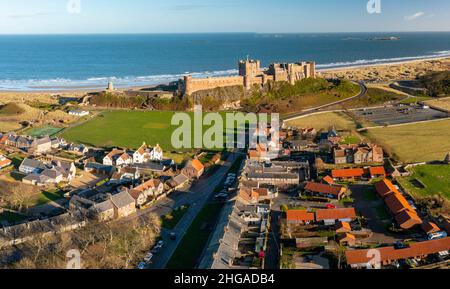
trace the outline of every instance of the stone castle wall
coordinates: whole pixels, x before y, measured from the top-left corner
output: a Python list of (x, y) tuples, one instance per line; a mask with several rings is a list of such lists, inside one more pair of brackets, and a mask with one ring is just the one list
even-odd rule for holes
[(316, 77), (315, 62), (284, 63), (286, 64), (271, 64), (269, 68), (265, 71), (260, 68), (260, 61), (256, 60), (239, 61), (239, 76), (218, 77), (204, 78), (194, 78), (191, 76), (185, 76), (183, 80), (180, 84), (179, 90), (186, 95), (191, 95), (197, 91), (208, 90), (224, 87), (235, 86), (243, 86), (248, 89), (255, 85), (263, 85), (271, 81), (285, 81), (294, 84), (298, 81), (307, 78)]

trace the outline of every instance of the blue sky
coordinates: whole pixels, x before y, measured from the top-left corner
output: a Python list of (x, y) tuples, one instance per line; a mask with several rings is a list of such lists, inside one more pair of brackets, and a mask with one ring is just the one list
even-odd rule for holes
[[(162, 0), (0, 0), (0, 34), (109, 33), (174, 33), (207, 32), (320, 32), (413, 31), (450, 31), (450, 0), (381, 0), (382, 14), (368, 14), (366, 7), (368, 0)], [(79, 14), (76, 7), (68, 10), (67, 5), (69, 1), (81, 1)]]

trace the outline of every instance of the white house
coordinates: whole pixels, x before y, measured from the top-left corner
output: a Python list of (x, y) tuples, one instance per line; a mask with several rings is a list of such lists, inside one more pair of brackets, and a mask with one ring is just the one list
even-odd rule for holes
[(133, 163), (138, 164), (142, 164), (148, 162), (150, 158), (150, 155), (147, 149), (148, 149), (147, 144), (144, 142), (142, 146), (133, 154)]
[(158, 143), (153, 149), (150, 154), (150, 160), (153, 161), (162, 161), (164, 156), (163, 154), (163, 150)]
[(75, 111), (71, 111), (70, 110), (69, 115), (80, 117), (88, 116), (89, 114), (89, 112), (88, 111), (78, 110), (73, 110)]
[(116, 161), (125, 153), (122, 151), (117, 149), (113, 149), (111, 152), (104, 157), (103, 162), (104, 165), (112, 166), (116, 165)]
[(118, 166), (122, 166), (129, 165), (133, 163), (133, 159), (128, 153), (124, 152), (116, 161), (116, 165)]

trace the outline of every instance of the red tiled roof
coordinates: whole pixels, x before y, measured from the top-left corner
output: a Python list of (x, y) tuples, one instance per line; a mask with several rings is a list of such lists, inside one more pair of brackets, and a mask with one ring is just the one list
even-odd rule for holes
[(380, 167), (371, 167), (369, 168), (369, 172), (371, 176), (375, 176), (379, 175), (386, 176), (386, 172), (384, 167), (382, 166), (378, 166)]
[(332, 173), (332, 177), (336, 179), (337, 178), (347, 178), (362, 177), (364, 174), (364, 170), (362, 169), (342, 169), (340, 170), (333, 170)]
[(315, 219), (314, 213), (309, 212), (306, 210), (291, 210), (287, 211), (287, 221), (314, 221)]
[(421, 228), (426, 232), (424, 233), (430, 234), (438, 232), (442, 231), (441, 230), (435, 223), (431, 222), (424, 222), (423, 224), (422, 222)]
[(413, 212), (414, 210), (408, 202), (404, 196), (399, 193), (394, 193), (385, 198), (385, 202), (388, 207), (393, 214), (396, 215), (405, 210), (409, 210), (409, 211)]
[(317, 193), (328, 194), (339, 196), (344, 190), (345, 192), (345, 188), (341, 186), (333, 186), (319, 183), (309, 182), (305, 185), (305, 190)]
[(385, 180), (375, 183), (375, 187), (379, 195), (383, 198), (392, 193), (399, 193), (398, 191), (392, 183), (392, 182), (387, 179), (383, 179)]
[(3, 167), (9, 166), (12, 162), (12, 161), (7, 158), (3, 157), (0, 154), (0, 168)]
[(356, 239), (355, 235), (348, 233), (344, 233), (343, 235), (338, 238), (338, 239), (340, 242), (347, 241), (352, 241), (356, 240)]
[[(399, 249), (397, 250), (393, 247), (386, 247), (377, 249), (381, 255), (381, 262), (392, 262), (398, 260), (402, 260), (416, 257), (420, 257), (441, 252), (450, 250), (450, 237), (446, 237), (448, 238), (439, 239), (411, 244), (409, 248)], [(353, 265), (360, 264), (365, 264), (369, 262), (373, 257), (369, 254), (369, 250), (349, 250), (345, 252), (346, 256), (347, 264)]]
[(346, 222), (345, 222), (339, 221), (341, 222), (338, 222), (336, 229), (337, 232), (348, 232), (352, 231), (352, 229), (350, 223)]
[(405, 210), (397, 215), (395, 218), (400, 227), (407, 230), (412, 228), (423, 223), (421, 219), (417, 214), (416, 212), (412, 211)]
[(343, 208), (339, 209), (325, 209), (317, 210), (316, 213), (316, 221), (329, 220), (352, 219), (356, 219), (356, 213), (354, 208)]
[(333, 178), (327, 175), (328, 176), (325, 176), (322, 180), (327, 183), (331, 185), (335, 183), (334, 182)]
[(193, 159), (191, 163), (191, 166), (196, 170), (199, 172), (203, 170), (204, 170), (204, 165), (197, 159)]

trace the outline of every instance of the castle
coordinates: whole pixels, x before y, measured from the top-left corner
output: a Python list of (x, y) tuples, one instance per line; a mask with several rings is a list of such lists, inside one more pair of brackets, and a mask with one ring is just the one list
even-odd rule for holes
[(184, 77), (184, 80), (180, 81), (180, 85), (179, 90), (188, 96), (197, 91), (212, 89), (220, 87), (237, 86), (243, 86), (248, 89), (255, 85), (259, 85), (261, 86), (269, 82), (288, 82), (293, 85), (298, 81), (307, 78), (314, 78), (316, 74), (315, 62), (281, 63), (275, 63), (270, 65), (268, 69), (264, 70), (261, 67), (261, 62), (258, 60), (243, 60), (239, 62), (239, 75), (237, 76), (218, 77), (206, 78), (194, 78), (190, 75)]

